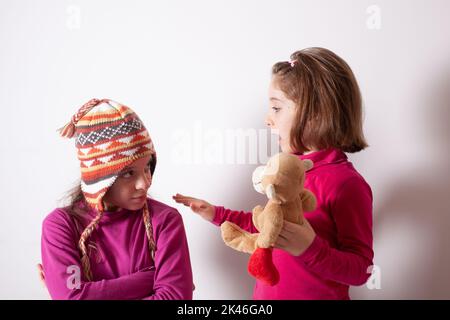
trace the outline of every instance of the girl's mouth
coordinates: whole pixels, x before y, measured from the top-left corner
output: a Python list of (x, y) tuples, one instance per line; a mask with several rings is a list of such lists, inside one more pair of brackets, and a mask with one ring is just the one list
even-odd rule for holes
[(144, 201), (146, 199), (146, 195), (142, 195), (142, 196), (130, 198), (133, 200), (138, 201)]

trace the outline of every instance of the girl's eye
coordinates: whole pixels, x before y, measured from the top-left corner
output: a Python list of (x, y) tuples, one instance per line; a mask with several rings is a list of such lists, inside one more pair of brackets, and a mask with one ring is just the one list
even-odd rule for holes
[(132, 176), (133, 175), (133, 171), (128, 171), (124, 172), (121, 176), (125, 178), (128, 178)]
[(280, 108), (273, 106), (272, 105), (272, 109), (274, 112), (278, 112), (281, 108)]
[(149, 162), (145, 168), (145, 170), (147, 173), (151, 172), (151, 162)]

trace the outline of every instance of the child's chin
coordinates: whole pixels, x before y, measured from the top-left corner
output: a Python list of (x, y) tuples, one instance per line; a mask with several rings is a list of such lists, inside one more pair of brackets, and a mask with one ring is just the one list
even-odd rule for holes
[(136, 211), (142, 209), (145, 203), (144, 201), (143, 203), (139, 204), (130, 204), (126, 209), (130, 211)]

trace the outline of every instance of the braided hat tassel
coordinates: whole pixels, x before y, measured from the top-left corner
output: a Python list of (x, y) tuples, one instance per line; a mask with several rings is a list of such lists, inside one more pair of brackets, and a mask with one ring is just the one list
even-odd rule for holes
[(74, 136), (76, 127), (75, 126), (80, 119), (86, 114), (94, 107), (106, 99), (101, 100), (95, 98), (90, 100), (81, 107), (76, 114), (72, 116), (71, 120), (63, 127), (58, 130), (60, 134), (61, 137), (69, 138), (69, 139), (73, 137)]

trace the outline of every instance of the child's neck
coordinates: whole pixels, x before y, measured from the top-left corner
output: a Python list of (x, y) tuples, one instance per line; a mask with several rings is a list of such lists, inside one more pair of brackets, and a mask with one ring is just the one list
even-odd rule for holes
[(110, 205), (106, 203), (104, 203), (104, 207), (105, 211), (110, 212), (116, 212), (120, 210), (120, 208), (118, 206)]
[(308, 150), (304, 152), (303, 155), (305, 155), (313, 153), (319, 150)]

